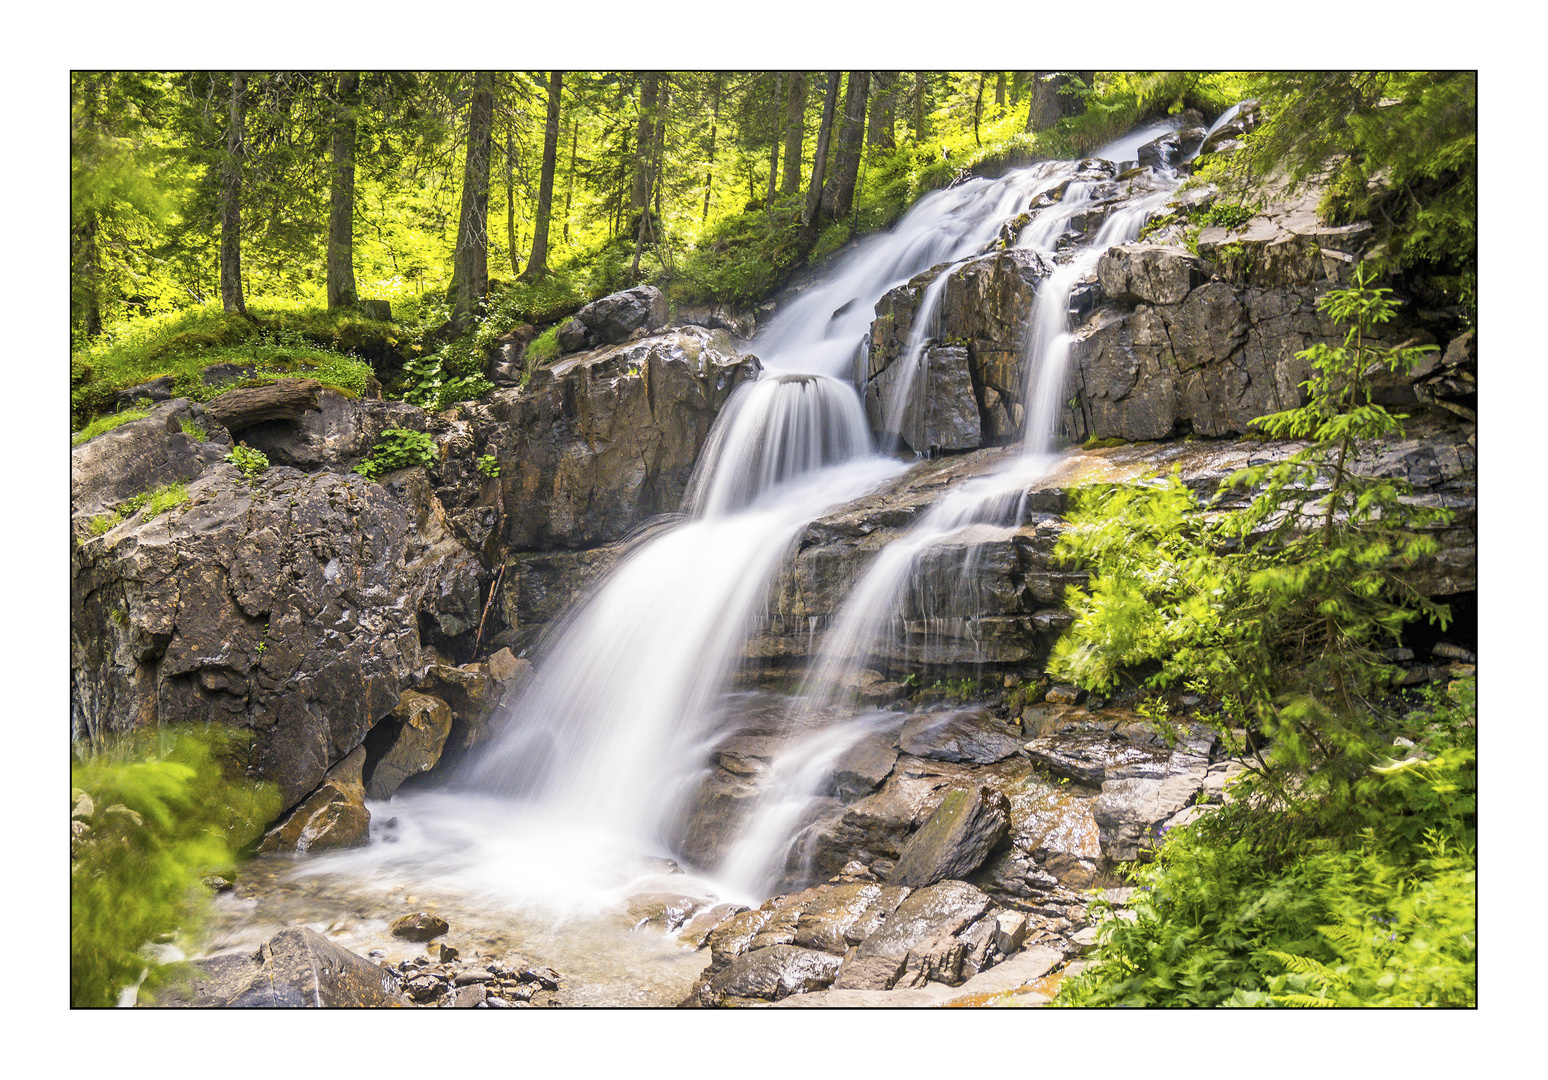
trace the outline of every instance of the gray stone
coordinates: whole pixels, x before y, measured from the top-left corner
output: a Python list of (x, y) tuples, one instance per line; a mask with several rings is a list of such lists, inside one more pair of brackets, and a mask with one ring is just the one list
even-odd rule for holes
[(404, 1006), (409, 1003), (396, 989), (392, 973), (336, 945), (309, 928), (293, 927), (275, 935), (250, 954), (228, 954), (191, 962), (187, 979), (173, 984), (156, 1002), (163, 1007), (268, 1007), (334, 1008)]
[(1009, 804), (1004, 795), (994, 788), (981, 787), (974, 791), (958, 789), (949, 792), (933, 815), (905, 846), (889, 879), (892, 884), (914, 887), (926, 886), (948, 878), (964, 878), (977, 869), (1005, 836), (1008, 825)]
[(835, 989), (887, 990), (900, 981), (912, 960), (914, 972), (928, 970), (933, 959), (938, 969), (944, 953), (948, 954), (963, 944), (952, 937), (991, 910), (990, 898), (972, 886), (959, 881), (945, 881), (912, 892), (878, 930), (871, 934), (843, 962), (833, 983)]
[(923, 713), (907, 722), (901, 731), (900, 744), (903, 752), (919, 757), (945, 761), (976, 764), (991, 764), (1017, 753), (1022, 749), (1021, 742), (1007, 733), (1002, 723), (987, 709), (970, 709)]

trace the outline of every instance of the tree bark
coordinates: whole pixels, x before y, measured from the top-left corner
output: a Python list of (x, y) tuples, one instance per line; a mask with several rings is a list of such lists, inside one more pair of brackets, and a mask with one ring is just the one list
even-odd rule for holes
[(869, 85), (869, 73), (865, 71), (853, 71), (849, 73), (844, 101), (843, 120), (838, 133), (831, 178), (823, 190), (821, 214), (831, 220), (836, 220), (848, 214), (852, 207), (859, 166)]
[(801, 166), (803, 154), (804, 122), (806, 102), (808, 94), (808, 78), (805, 72), (791, 72), (785, 116), (784, 158), (780, 195), (790, 196), (799, 192), (801, 184)]
[(981, 147), (981, 141), (979, 135), (979, 130), (982, 113), (982, 105), (987, 76), (987, 72), (980, 72), (974, 107), (973, 120), (973, 130), (975, 141), (975, 145)]
[(715, 72), (712, 94), (712, 121), (707, 152), (704, 203), (701, 223), (706, 222), (710, 208), (713, 178), (714, 158), (723, 73)]
[(632, 178), (630, 208), (631, 212), (642, 213), (648, 208), (650, 194), (650, 171), (657, 106), (658, 86), (658, 76), (656, 72), (645, 72), (642, 76), (636, 134), (634, 169)]
[(454, 255), (454, 275), (455, 297), (451, 321), (465, 329), (471, 322), (473, 312), (487, 292), (487, 218), (494, 96), (492, 71), (475, 72), (468, 114), (468, 136), (457, 242)]
[(230, 78), (229, 114), (226, 136), (227, 150), (223, 168), (220, 207), (221, 229), (220, 279), (223, 310), (229, 314), (246, 314), (242, 285), (240, 255), (242, 165), (245, 153), (246, 75), (240, 72), (232, 72)]
[(567, 184), (565, 208), (565, 217), (563, 227), (563, 240), (567, 245), (570, 241), (569, 227), (574, 186), (578, 145), (578, 127), (579, 117), (572, 117), (572, 143), (570, 164), (567, 176)]
[(802, 221), (800, 241), (802, 247), (809, 250), (815, 239), (820, 226), (821, 197), (826, 175), (826, 163), (836, 105), (840, 72), (832, 71), (827, 73), (827, 84), (816, 149), (814, 153), (812, 174), (809, 184)]
[(655, 198), (655, 217), (660, 217), (660, 204), (659, 175), (664, 143), (669, 92), (668, 80), (658, 80), (652, 75), (653, 91), (652, 122), (644, 133), (650, 148), (645, 160), (644, 202), (637, 230), (635, 248), (628, 278), (631, 282), (638, 281), (640, 276), (639, 266), (647, 231), (655, 241), (659, 242), (652, 216), (651, 201)]
[(872, 72), (873, 91), (870, 109), (866, 143), (868, 147), (891, 149), (895, 147), (894, 131), (895, 127), (895, 97), (898, 73), (889, 71)]
[(328, 308), (354, 307), (358, 298), (353, 262), (353, 228), (355, 189), (355, 152), (357, 136), (357, 110), (359, 102), (359, 72), (345, 72), (337, 77), (331, 137), (331, 163), (330, 206), (326, 277), (326, 294)]
[(511, 271), (513, 278), (520, 275), (521, 267), (518, 254), (518, 239), (516, 227), (514, 173), (515, 164), (514, 117), (509, 117), (506, 126), (504, 161), (504, 184), (506, 203), (506, 218), (507, 246)]
[(1026, 131), (1031, 132), (1046, 130), (1054, 126), (1060, 119), (1080, 115), (1084, 110), (1084, 104), (1078, 93), (1068, 92), (1077, 89), (1081, 81), (1088, 89), (1094, 81), (1095, 71), (1070, 72), (1066, 71), (1033, 71), (1032, 83)]
[(781, 149), (781, 123), (783, 101), (781, 97), (782, 79), (781, 73), (773, 73), (774, 85), (771, 100), (775, 103), (770, 124), (770, 157), (767, 190), (765, 201), (765, 208), (772, 208), (777, 191), (780, 153)]
[(526, 280), (538, 280), (548, 274), (547, 251), (560, 122), (560, 103), (562, 87), (562, 72), (552, 71), (549, 79), (543, 153), (539, 194), (532, 249), (525, 274)]
[(927, 73), (917, 70), (914, 74), (913, 96), (914, 140), (920, 143), (929, 137), (929, 118), (925, 106), (925, 102), (928, 79)]

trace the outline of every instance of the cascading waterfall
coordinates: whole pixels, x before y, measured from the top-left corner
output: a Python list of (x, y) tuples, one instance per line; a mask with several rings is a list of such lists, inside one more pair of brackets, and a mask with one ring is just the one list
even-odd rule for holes
[[(618, 866), (642, 855), (671, 855), (665, 838), (726, 726), (721, 700), (751, 629), (766, 610), (770, 582), (808, 522), (898, 476), (905, 464), (875, 453), (855, 384), (863, 382), (864, 346), (879, 298), (925, 270), (942, 265), (941, 284), (956, 264), (979, 253), (1030, 203), (1064, 183), (1063, 199), (1039, 211), (1015, 241), (1053, 257), (1072, 218), (1115, 193), (1079, 163), (1049, 161), (991, 180), (975, 179), (922, 198), (890, 232), (866, 239), (786, 306), (753, 343), (765, 376), (736, 390), (709, 436), (684, 501), (689, 519), (643, 538), (544, 638), (535, 673), (488, 746), (463, 768), (458, 791), (401, 793), (392, 800), (401, 842), (320, 859), (314, 864), (386, 877), (429, 872), (470, 892), (541, 906), (597, 910), (639, 885), (640, 873)], [(1128, 239), (1176, 182), (1152, 176), (1154, 191), (1113, 211), (1095, 242), (1073, 254), (1040, 289), (1029, 333), (1024, 447), (999, 472), (965, 482), (942, 498), (913, 531), (881, 552), (825, 635), (806, 681), (811, 710), (821, 712), (896, 620), (897, 599), (920, 553), (969, 528), (1015, 527), (1026, 487), (1046, 467), (1064, 383), (1070, 291), (1107, 245)], [(897, 717), (894, 713), (821, 720), (802, 730), (770, 765), (761, 802), (717, 873), (722, 892), (751, 899), (776, 878), (807, 806), (838, 753)], [(905, 363), (921, 366), (930, 315), (924, 308)], [(1131, 156), (1143, 141), (1131, 136), (1105, 154)]]
[[(1181, 180), (1171, 171), (1145, 170), (1144, 181), (1150, 189), (1135, 197), (1132, 182), (1124, 204), (1109, 210), (1092, 241), (1078, 248), (1039, 286), (1025, 337), (1024, 378), (1025, 423), (1019, 452), (994, 473), (970, 479), (943, 496), (908, 534), (881, 550), (846, 599), (808, 669), (800, 695), (810, 712), (832, 713), (887, 636), (898, 634), (902, 602), (922, 554), (954, 538), (967, 541), (961, 584), (973, 579), (973, 554), (991, 530), (1015, 528), (1023, 517), (1025, 490), (1048, 472), (1056, 448), (1071, 343), (1070, 306), (1074, 286), (1091, 274), (1104, 251), (1134, 238), (1145, 222), (1175, 190)], [(768, 888), (778, 880), (796, 836), (792, 828), (781, 833), (778, 824), (800, 822), (800, 795), (787, 789), (765, 798), (728, 858), (722, 873), (751, 891)], [(1060, 202), (1043, 210), (1022, 230), (1016, 244), (1053, 256), (1072, 219), (1095, 205), (1107, 193), (1100, 182), (1076, 179), (1068, 183)], [(908, 344), (909, 378), (920, 365), (930, 327), (919, 325), (934, 315), (932, 303), (948, 274), (941, 274), (923, 299)], [(1172, 129), (1162, 124), (1109, 144), (1096, 157), (1128, 163), (1141, 146)], [(808, 803), (820, 790), (815, 782), (804, 795)]]

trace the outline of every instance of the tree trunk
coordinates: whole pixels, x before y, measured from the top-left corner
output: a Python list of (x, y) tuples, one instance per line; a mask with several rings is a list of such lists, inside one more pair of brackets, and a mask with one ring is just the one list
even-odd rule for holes
[[(101, 308), (101, 254), (98, 236), (100, 223), (96, 209), (88, 208), (73, 231), (72, 258), (72, 324), (80, 324), (88, 338), (99, 337), (102, 331)], [(81, 77), (83, 125), (94, 137), (100, 135), (99, 126), (101, 86), (90, 74)]]
[(925, 106), (926, 93), (928, 81), (927, 73), (917, 70), (914, 74), (913, 97), (913, 133), (915, 142), (921, 142), (929, 137), (929, 118)]
[(570, 166), (567, 175), (567, 184), (565, 208), (565, 218), (563, 226), (563, 240), (568, 245), (570, 241), (569, 227), (575, 178), (576, 164), (578, 145), (578, 115), (572, 118), (572, 142)]
[(852, 207), (860, 160), (870, 73), (863, 71), (852, 71), (848, 75), (843, 118), (837, 138), (832, 175), (823, 192), (821, 214), (828, 219), (837, 220), (848, 214)]
[(562, 72), (551, 71), (547, 95), (547, 107), (540, 186), (532, 249), (525, 275), (526, 279), (535, 281), (548, 274), (547, 251), (560, 122), (560, 103), (562, 87)]
[(980, 72), (974, 107), (973, 120), (973, 130), (975, 141), (975, 145), (981, 147), (981, 141), (979, 135), (979, 130), (982, 113), (982, 105), (987, 76), (987, 72)]
[(1004, 115), (1006, 105), (1007, 83), (1005, 70), (996, 72), (995, 105), (997, 118)]
[(1080, 115), (1084, 110), (1084, 102), (1077, 92), (1067, 92), (1077, 90), (1082, 82), (1088, 89), (1094, 81), (1095, 71), (1071, 72), (1067, 71), (1033, 71), (1030, 100), (1026, 131), (1031, 132), (1046, 130), (1054, 126), (1060, 119)]
[(780, 153), (781, 149), (781, 120), (782, 116), (781, 73), (774, 72), (774, 85), (771, 99), (775, 104), (770, 125), (770, 157), (767, 190), (765, 201), (766, 209), (772, 207), (777, 191)]
[(895, 121), (895, 97), (898, 72), (872, 72), (874, 89), (870, 109), (866, 143), (868, 147), (891, 149), (895, 147), (894, 135)]
[(714, 77), (712, 96), (712, 122), (706, 158), (705, 193), (701, 224), (707, 221), (711, 201), (715, 147), (722, 83), (722, 73), (717, 72)]
[(788, 74), (791, 80), (786, 105), (783, 173), (779, 193), (788, 197), (800, 191), (803, 148), (805, 107), (808, 94), (808, 78), (805, 72), (793, 72)]
[(452, 321), (465, 330), (471, 323), (473, 312), (487, 292), (487, 217), (494, 95), (492, 71), (476, 72), (469, 107), (468, 137), (457, 241), (454, 256), (454, 276), (455, 296)]
[(358, 298), (353, 262), (353, 233), (357, 110), (359, 102), (359, 72), (346, 72), (337, 78), (331, 137), (331, 160), (332, 166), (326, 276), (326, 294), (328, 308), (354, 307)]
[(634, 168), (632, 180), (630, 206), (631, 212), (643, 213), (648, 207), (650, 195), (650, 171), (657, 106), (658, 76), (656, 72), (645, 72), (642, 76), (636, 137)]
[(826, 174), (826, 162), (836, 104), (840, 72), (832, 71), (827, 73), (827, 84), (822, 115), (803, 215), (800, 243), (804, 249), (809, 250), (816, 238), (820, 225), (820, 214), (822, 191)]
[(659, 218), (659, 171), (664, 141), (668, 103), (668, 85), (652, 76), (652, 123), (643, 132), (649, 151), (645, 158), (645, 180), (643, 205), (637, 230), (632, 262), (627, 277), (630, 282), (638, 281), (640, 276), (639, 266), (647, 232), (651, 235), (654, 242), (660, 243), (652, 217), (651, 203), (653, 195), (656, 201), (655, 217)]
[(230, 77), (229, 119), (227, 129), (227, 151), (223, 168), (220, 207), (221, 230), (220, 279), (223, 310), (229, 314), (246, 314), (241, 275), (240, 254), (242, 164), (245, 154), (246, 77), (244, 73), (234, 72)]
[(508, 255), (513, 278), (522, 273), (518, 255), (518, 241), (515, 218), (514, 164), (515, 160), (514, 129), (514, 117), (510, 117), (507, 121), (504, 160), (504, 183), (507, 211), (506, 216)]

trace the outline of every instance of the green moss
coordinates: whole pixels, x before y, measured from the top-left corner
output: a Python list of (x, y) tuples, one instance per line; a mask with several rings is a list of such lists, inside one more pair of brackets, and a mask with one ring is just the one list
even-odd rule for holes
[(107, 431), (132, 421), (144, 418), (150, 413), (150, 408), (129, 408), (120, 412), (102, 416), (79, 431), (72, 434), (71, 443), (72, 447), (78, 446)]
[(1128, 440), (1120, 438), (1104, 438), (1100, 439), (1094, 437), (1087, 440), (1083, 445), (1083, 449), (1088, 450), (1105, 449), (1119, 446), (1128, 445)]

